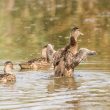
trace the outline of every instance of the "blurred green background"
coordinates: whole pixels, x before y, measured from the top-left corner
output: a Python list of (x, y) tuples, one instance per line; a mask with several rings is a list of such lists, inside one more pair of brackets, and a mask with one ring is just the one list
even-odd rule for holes
[(41, 49), (45, 44), (50, 43), (54, 45), (56, 50), (57, 49), (63, 47), (68, 42), (69, 38), (70, 29), (74, 26), (79, 26), (81, 30), (84, 34), (84, 36), (80, 37), (78, 41), (79, 45), (79, 48), (84, 47), (97, 51), (97, 56), (88, 60), (93, 61), (99, 62), (100, 61), (105, 62), (109, 62), (110, 58), (110, 0), (0, 0), (0, 60), (8, 60), (6, 59), (15, 60), (28, 60), (28, 59), (40, 56), (41, 50)]

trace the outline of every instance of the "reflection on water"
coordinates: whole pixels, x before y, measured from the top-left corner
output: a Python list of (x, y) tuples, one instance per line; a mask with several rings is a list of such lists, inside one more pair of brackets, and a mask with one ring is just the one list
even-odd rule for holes
[(110, 108), (110, 81), (110, 76), (108, 72), (104, 72), (96, 71), (93, 72), (89, 70), (83, 70), (79, 71), (75, 71), (74, 78), (66, 78), (68, 79), (62, 78), (56, 78), (50, 77), (53, 75), (53, 71), (30, 71), (18, 72), (16, 71), (17, 82), (15, 84), (11, 85), (6, 85), (0, 84), (0, 110), (49, 110), (98, 110), (109, 110)]
[(109, 56), (110, 51), (109, 46), (110, 48), (110, 36), (109, 38), (110, 32), (110, 1), (108, 0), (90, 0), (92, 1), (84, 0), (51, 0), (22, 0), (24, 1), (18, 0), (11, 0), (7, 1), (3, 0), (0, 0), (0, 52), (0, 59), (24, 60), (29, 59), (33, 57), (39, 56), (42, 46), (48, 43), (50, 43), (54, 44), (56, 49), (57, 49), (64, 46), (68, 41), (69, 34), (70, 30), (73, 25), (76, 25), (80, 27), (85, 36), (79, 38), (79, 47), (85, 47), (96, 50), (98, 54), (99, 55), (91, 60), (95, 60), (100, 61), (100, 60), (107, 61), (110, 59), (110, 54)]
[(69, 79), (61, 78), (56, 78), (50, 77), (53, 75), (53, 71), (50, 70), (46, 71), (19, 71), (16, 67), (15, 70), (17, 81), (15, 84), (3, 85), (5, 84), (0, 84), (0, 110), (62, 110), (110, 110), (110, 63), (109, 58), (110, 60), (110, 36), (110, 0), (0, 0), (0, 66), (0, 71), (4, 70), (3, 69), (3, 64), (4, 60), (14, 60), (16, 65), (18, 63), (17, 61), (30, 59), (40, 55), (40, 51), (43, 46), (48, 43), (51, 43), (55, 45), (55, 49), (62, 47), (68, 42), (70, 29), (74, 25), (78, 25), (81, 29), (81, 30), (85, 35), (79, 38), (79, 47), (85, 47), (97, 51), (97, 56), (89, 58), (89, 60), (79, 66), (75, 72), (74, 78), (67, 78)]
[(58, 90), (59, 91), (58, 89), (64, 88), (71, 89), (76, 89), (77, 87), (77, 85), (75, 81), (74, 77), (72, 78), (52, 78), (55, 80), (51, 80), (53, 81), (48, 85), (48, 89), (49, 93), (51, 93)]

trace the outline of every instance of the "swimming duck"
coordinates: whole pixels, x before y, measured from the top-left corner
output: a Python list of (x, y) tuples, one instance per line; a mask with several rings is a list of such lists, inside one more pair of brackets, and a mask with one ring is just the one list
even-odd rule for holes
[(0, 82), (5, 83), (11, 82), (15, 82), (16, 81), (16, 77), (15, 76), (12, 72), (13, 67), (13, 63), (11, 61), (7, 61), (6, 63), (5, 61), (4, 67), (5, 65), (4, 70), (4, 74), (0, 74)]
[(62, 57), (66, 56), (67, 58), (65, 59), (70, 59), (71, 54), (74, 55), (77, 53), (78, 45), (77, 40), (80, 35), (85, 35), (81, 32), (80, 31), (78, 27), (73, 27), (75, 28), (72, 28), (70, 35), (70, 37), (69, 44), (63, 48), (60, 49), (54, 53), (53, 59), (54, 59), (53, 63), (54, 67), (56, 67), (60, 61)]
[(47, 44), (47, 45), (43, 47), (42, 52), (42, 56), (40, 58), (36, 58), (28, 61), (24, 63), (19, 64), (22, 70), (23, 69), (42, 69), (50, 67), (52, 64), (53, 59), (53, 55), (55, 52), (53, 45), (49, 44)]
[(81, 33), (78, 27), (73, 27), (75, 28), (72, 28), (70, 35), (70, 37), (69, 44), (63, 48), (61, 49), (60, 49), (54, 53), (53, 60), (53, 64), (55, 71), (55, 74), (57, 74), (56, 72), (58, 72), (58, 74), (62, 71), (62, 68), (64, 68), (65, 63), (69, 65), (67, 65), (68, 71), (70, 68), (70, 64), (73, 58), (73, 56), (75, 56), (77, 52), (78, 47), (77, 40), (80, 35), (83, 35), (83, 33)]
[[(78, 27), (73, 27), (75, 28), (72, 28), (70, 35), (70, 39), (69, 44), (65, 47), (56, 51), (54, 55), (53, 62), (55, 72), (55, 76), (66, 76), (71, 77), (72, 75), (72, 73), (75, 67), (71, 66), (75, 64), (76, 65), (77, 63), (76, 59), (77, 59), (76, 55), (79, 55), (78, 49), (78, 45), (77, 40), (80, 35), (83, 35), (83, 33), (81, 33)], [(88, 50), (87, 52), (87, 49), (82, 49), (79, 51), (83, 50), (83, 51), (82, 53), (86, 53), (85, 56), (87, 56), (90, 54), (86, 54), (91, 51)], [(84, 54), (80, 54), (82, 55), (79, 57), (84, 58), (83, 55)], [(76, 61), (76, 63), (74, 63), (72, 62)]]
[(96, 55), (96, 52), (88, 49), (86, 48), (83, 48), (79, 49), (79, 50), (76, 55), (73, 55), (73, 57), (71, 52), (70, 59), (68, 56), (68, 59), (62, 58), (61, 59), (58, 66), (56, 66), (55, 71), (55, 76), (58, 77), (64, 76), (68, 77), (72, 77), (72, 73), (74, 72), (74, 68), (79, 65), (81, 61), (85, 60), (88, 56), (91, 56)]

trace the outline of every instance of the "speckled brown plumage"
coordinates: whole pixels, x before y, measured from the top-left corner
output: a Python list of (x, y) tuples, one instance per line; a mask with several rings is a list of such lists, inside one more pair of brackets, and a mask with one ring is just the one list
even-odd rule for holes
[(4, 69), (4, 73), (2, 74), (0, 74), (0, 82), (4, 83), (15, 82), (16, 80), (16, 76), (12, 73), (13, 65), (11, 61), (9, 61), (5, 62), (5, 63), (4, 67), (5, 65)]
[(73, 70), (74, 72), (73, 63), (73, 59), (75, 59), (78, 49), (78, 47), (77, 38), (82, 34), (79, 30), (79, 28), (75, 27), (71, 30), (69, 44), (63, 48), (58, 50), (54, 55), (54, 59), (53, 63), (55, 71), (55, 75), (56, 77), (63, 76), (71, 77), (72, 75)]
[(42, 50), (42, 57), (29, 60), (29, 61), (19, 64), (22, 70), (23, 69), (37, 69), (35, 70), (39, 69), (43, 69), (47, 67), (47, 68), (51, 67), (53, 58), (53, 54), (55, 51), (52, 45), (50, 44), (48, 44), (45, 46), (44, 47)]

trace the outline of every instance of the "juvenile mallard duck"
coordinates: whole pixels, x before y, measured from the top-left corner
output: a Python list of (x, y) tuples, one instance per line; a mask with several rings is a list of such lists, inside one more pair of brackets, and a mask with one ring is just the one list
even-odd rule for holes
[(15, 76), (12, 72), (13, 67), (13, 63), (11, 61), (7, 61), (6, 63), (5, 61), (4, 67), (5, 65), (4, 70), (4, 74), (0, 74), (0, 82), (6, 83), (11, 82), (12, 82), (16, 81), (16, 77)]
[(22, 70), (23, 69), (39, 69), (44, 68), (42, 69), (50, 67), (52, 64), (53, 59), (53, 55), (55, 52), (53, 45), (49, 44), (48, 44), (45, 46), (44, 47), (42, 50), (42, 57), (33, 59), (28, 61), (28, 62), (23, 63), (19, 64)]
[(63, 65), (68, 64), (67, 66), (68, 70), (70, 67), (71, 69), (70, 64), (73, 58), (73, 56), (75, 56), (77, 52), (78, 47), (77, 40), (80, 35), (83, 35), (83, 33), (81, 33), (78, 27), (73, 27), (75, 28), (72, 28), (70, 35), (70, 40), (68, 45), (63, 48), (58, 50), (59, 51), (56, 51), (53, 57), (53, 63), (55, 71), (55, 74), (59, 74), (65, 66)]
[[(69, 44), (65, 47), (61, 49), (59, 49), (59, 50), (55, 52), (54, 57), (53, 63), (55, 72), (55, 75), (56, 77), (63, 76), (71, 77), (72, 75), (72, 71), (73, 73), (74, 69), (80, 62), (78, 64), (78, 61), (81, 61), (77, 58), (84, 59), (85, 55), (86, 57), (89, 56), (92, 51), (91, 51), (87, 49), (80, 49), (78, 53), (78, 45), (77, 40), (80, 35), (83, 35), (80, 31), (78, 27), (74, 27), (71, 31), (70, 36), (70, 40)], [(80, 54), (81, 52), (81, 56)]]
[(63, 48), (62, 48), (55, 52), (54, 57), (53, 55), (54, 59), (53, 64), (55, 68), (57, 65), (58, 65), (62, 57), (67, 56), (64, 58), (69, 59), (70, 59), (71, 54), (74, 55), (77, 53), (78, 45), (77, 40), (80, 35), (83, 35), (83, 33), (81, 33), (78, 27), (73, 27), (75, 28), (72, 28), (70, 35), (70, 37), (69, 44)]
[(84, 48), (82, 48), (78, 50), (80, 51), (74, 56), (75, 55), (72, 56), (71, 54), (70, 59), (63, 60), (66, 58), (61, 58), (61, 59), (58, 66), (56, 66), (55, 71), (55, 76), (58, 77), (64, 76), (68, 77), (72, 77), (72, 73), (74, 72), (74, 68), (80, 64), (80, 62), (87, 58), (88, 56), (92, 56), (97, 54), (96, 53), (95, 51), (91, 51), (91, 50)]

